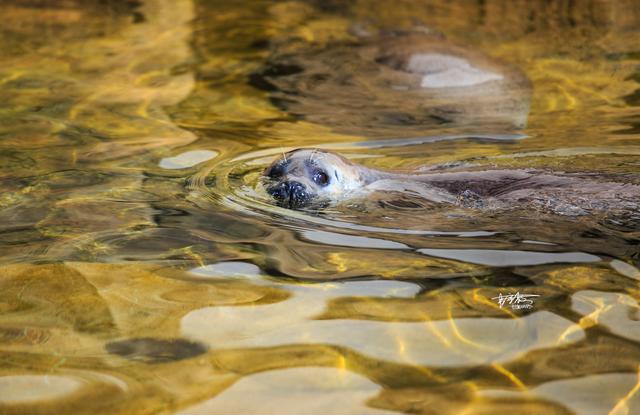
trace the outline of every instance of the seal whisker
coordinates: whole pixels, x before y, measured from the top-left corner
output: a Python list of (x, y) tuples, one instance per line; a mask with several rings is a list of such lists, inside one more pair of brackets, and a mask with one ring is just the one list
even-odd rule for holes
[(313, 158), (315, 154), (317, 151), (318, 150), (314, 148), (311, 153), (309, 158), (309, 162), (311, 163), (313, 162)]

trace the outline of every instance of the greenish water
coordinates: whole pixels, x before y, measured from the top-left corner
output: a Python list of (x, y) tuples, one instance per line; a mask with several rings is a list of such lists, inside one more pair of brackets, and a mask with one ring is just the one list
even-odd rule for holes
[[(15, 0), (0, 5), (0, 249), (0, 413), (364, 414), (407, 413), (432, 414), (633, 414), (640, 411), (640, 313), (640, 216), (632, 209), (619, 216), (600, 211), (578, 216), (553, 214), (543, 209), (493, 211), (429, 206), (417, 198), (383, 194), (317, 211), (293, 211), (275, 206), (259, 185), (260, 172), (286, 149), (319, 146), (333, 150), (370, 167), (416, 171), (435, 165), (538, 169), (580, 174), (631, 184), (640, 184), (640, 11), (634, 1), (315, 2), (149, 0), (140, 2)], [(415, 42), (401, 41), (417, 34), (444, 50), (458, 50), (507, 74), (507, 88), (477, 96), (424, 98), (403, 86), (401, 76), (382, 77)], [(517, 304), (499, 303), (500, 297), (516, 293), (536, 296)]]

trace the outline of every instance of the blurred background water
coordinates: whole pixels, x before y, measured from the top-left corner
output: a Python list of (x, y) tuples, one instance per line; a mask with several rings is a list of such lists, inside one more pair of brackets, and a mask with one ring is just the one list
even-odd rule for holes
[[(285, 149), (318, 146), (335, 150), (372, 168), (416, 170), (454, 162), (493, 167), (546, 169), (640, 184), (640, 8), (635, 1), (285, 1), (82, 1), (14, 0), (1, 3), (0, 55), (0, 413), (347, 414), (371, 413), (484, 414), (503, 412), (546, 414), (631, 414), (639, 412), (640, 313), (640, 216), (635, 212), (573, 216), (515, 209), (497, 212), (427, 205), (419, 199), (389, 194), (313, 212), (275, 208), (258, 186), (260, 172)], [(415, 34), (497, 63), (513, 81), (509, 88), (478, 103), (471, 100), (420, 101), (415, 94), (379, 77), (393, 64), (385, 58), (412, 45), (406, 40)], [(495, 297), (515, 293), (535, 295), (530, 309), (499, 305)]]

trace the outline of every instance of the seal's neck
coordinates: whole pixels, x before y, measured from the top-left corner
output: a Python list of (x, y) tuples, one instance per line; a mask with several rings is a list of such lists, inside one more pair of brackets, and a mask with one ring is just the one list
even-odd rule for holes
[(403, 177), (404, 175), (388, 172), (383, 171), (362, 166), (359, 166), (360, 176), (360, 180), (364, 186), (368, 185), (379, 180), (396, 179)]

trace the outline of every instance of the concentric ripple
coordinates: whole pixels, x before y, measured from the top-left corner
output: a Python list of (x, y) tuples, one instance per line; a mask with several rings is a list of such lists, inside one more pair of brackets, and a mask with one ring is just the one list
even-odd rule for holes
[[(190, 179), (189, 187), (196, 200), (209, 201), (246, 214), (270, 220), (284, 219), (292, 227), (334, 228), (362, 233), (374, 233), (431, 236), (488, 237), (496, 232), (482, 230), (435, 229), (429, 223), (442, 223), (434, 217), (448, 215), (444, 207), (431, 204), (417, 197), (404, 194), (378, 195), (374, 198), (358, 199), (338, 203), (319, 209), (292, 210), (275, 206), (270, 196), (266, 193), (261, 180), (261, 173), (278, 155), (294, 149), (293, 147), (281, 148), (277, 147), (245, 153), (224, 160), (217, 159), (207, 164)], [(471, 136), (459, 135), (424, 137), (396, 140), (378, 140), (365, 142), (321, 144), (314, 147), (341, 152), (353, 159), (382, 157), (375, 152), (380, 148), (399, 156), (410, 154), (414, 146), (429, 145), (440, 142), (464, 140), (486, 142), (514, 142), (526, 136), (515, 135), (477, 135)], [(420, 218), (416, 219), (416, 211), (420, 211)], [(428, 220), (427, 214), (432, 215), (434, 220)]]

